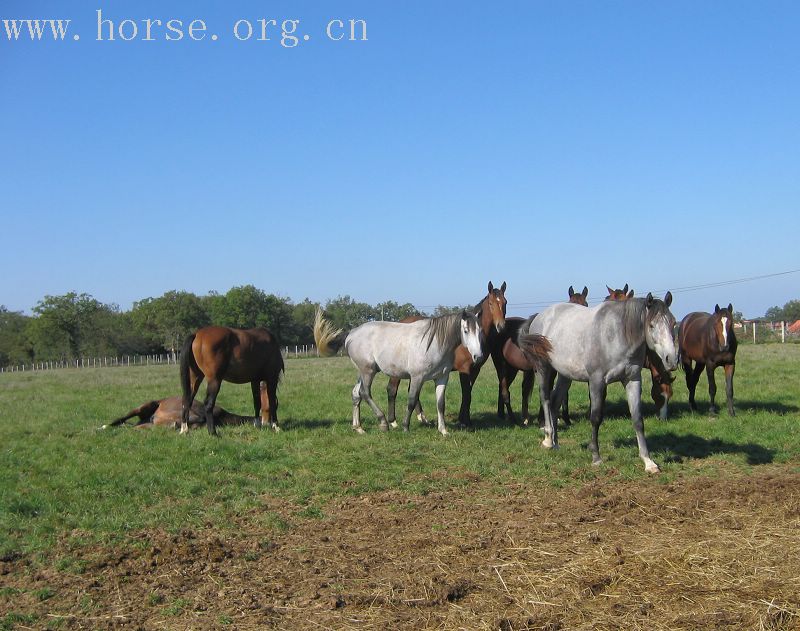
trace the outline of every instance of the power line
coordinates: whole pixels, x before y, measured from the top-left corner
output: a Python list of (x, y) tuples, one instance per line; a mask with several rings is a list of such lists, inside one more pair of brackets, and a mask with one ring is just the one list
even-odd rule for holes
[[(649, 291), (654, 295), (661, 295), (669, 291), (674, 294), (683, 293), (718, 287), (728, 286), (750, 282), (792, 274), (800, 273), (800, 268), (791, 270), (761, 275), (687, 286), (668, 289), (654, 290)], [(524, 302), (508, 303), (508, 307), (512, 308), (529, 307), (546, 307), (559, 302), (563, 302), (563, 297), (551, 300)], [(601, 298), (592, 298), (587, 301), (591, 303), (598, 303), (603, 301), (605, 297)], [(432, 308), (436, 308), (437, 305), (423, 305), (417, 307), (421, 309)]]

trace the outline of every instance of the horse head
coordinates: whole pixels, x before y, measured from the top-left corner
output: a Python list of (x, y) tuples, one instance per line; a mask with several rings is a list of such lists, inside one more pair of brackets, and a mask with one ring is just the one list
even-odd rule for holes
[(576, 293), (571, 285), (568, 290), (569, 299), (569, 303), (577, 304), (583, 306), (588, 306), (587, 300), (588, 294), (588, 289), (585, 285), (581, 293)]
[(677, 350), (674, 336), (675, 318), (669, 309), (672, 301), (671, 292), (667, 291), (663, 301), (655, 298), (649, 292), (645, 300), (646, 311), (645, 320), (645, 338), (648, 347), (657, 354), (666, 370), (672, 371), (677, 368)]
[(607, 285), (608, 295), (605, 299), (607, 301), (624, 301), (633, 298), (634, 294), (633, 290), (628, 291), (628, 284), (626, 283), (623, 289), (613, 289)]
[(733, 308), (730, 302), (727, 308), (720, 308), (719, 304), (715, 305), (714, 321), (714, 332), (721, 352), (726, 352), (729, 350), (730, 342), (733, 337)]
[(464, 309), (461, 314), (460, 331), (461, 339), (461, 343), (469, 352), (473, 362), (477, 363), (481, 361), (483, 357), (483, 333), (477, 316)]
[(505, 321), (507, 302), (505, 297), (506, 283), (505, 280), (499, 289), (494, 287), (491, 281), (488, 284), (488, 291), (487, 296), (482, 300), (480, 312), (478, 314), (481, 318), (481, 324), (484, 331), (488, 331), (490, 326), (494, 326), (498, 333), (502, 331), (505, 326)]

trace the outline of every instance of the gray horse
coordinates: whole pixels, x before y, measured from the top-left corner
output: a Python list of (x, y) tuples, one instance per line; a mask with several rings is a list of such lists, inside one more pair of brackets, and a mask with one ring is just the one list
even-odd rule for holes
[[(650, 457), (645, 438), (641, 409), (641, 372), (647, 348), (656, 353), (667, 370), (674, 371), (677, 366), (677, 354), (673, 331), (675, 319), (669, 309), (672, 299), (668, 291), (663, 301), (648, 294), (646, 298), (636, 298), (623, 302), (605, 302), (590, 308), (568, 303), (554, 304), (522, 325), (519, 336), (519, 345), (523, 348), (529, 344), (529, 335), (546, 335), (552, 347), (548, 362), (541, 365), (538, 374), (545, 417), (545, 437), (541, 445), (546, 448), (558, 448), (557, 426), (553, 418), (552, 409), (557, 409), (572, 380), (588, 382), (591, 402), (592, 437), (589, 446), (595, 466), (601, 463), (598, 444), (598, 432), (602, 422), (608, 383), (620, 382), (624, 385), (640, 455), (648, 473), (659, 473), (659, 467)], [(550, 386), (553, 370), (561, 377), (554, 393)]]
[(477, 316), (465, 311), (458, 313), (406, 323), (375, 321), (365, 323), (346, 334), (339, 330), (335, 330), (318, 309), (314, 329), (315, 340), (321, 356), (331, 355), (343, 346), (360, 375), (352, 392), (353, 410), (353, 430), (363, 434), (360, 419), (360, 402), (365, 400), (378, 418), (381, 430), (388, 431), (388, 423), (383, 412), (371, 397), (371, 386), (376, 373), (383, 372), (390, 377), (410, 380), (407, 411), (403, 425), (404, 431), (408, 431), (411, 415), (417, 404), (420, 390), (425, 381), (435, 380), (438, 418), (438, 430), (443, 436), (448, 434), (444, 421), (445, 391), (453, 365), (456, 348), (463, 343), (475, 363), (481, 362), (483, 354), (483, 335)]

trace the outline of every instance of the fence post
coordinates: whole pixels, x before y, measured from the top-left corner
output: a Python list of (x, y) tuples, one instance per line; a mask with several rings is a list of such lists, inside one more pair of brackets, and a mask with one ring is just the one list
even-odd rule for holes
[(753, 343), (756, 344), (756, 323), (754, 320), (753, 325)]
[(786, 322), (782, 320), (781, 323), (781, 339), (782, 343), (785, 343), (786, 323)]

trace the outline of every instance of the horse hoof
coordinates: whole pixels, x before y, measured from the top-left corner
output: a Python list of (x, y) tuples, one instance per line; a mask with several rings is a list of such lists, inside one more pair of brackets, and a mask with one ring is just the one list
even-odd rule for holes
[(652, 474), (657, 474), (661, 472), (660, 468), (657, 464), (653, 463), (647, 465), (645, 469), (647, 473)]
[(542, 447), (546, 449), (552, 449), (553, 447), (553, 443), (551, 439), (549, 438), (545, 438), (541, 443)]
[(364, 434), (366, 433), (364, 429), (363, 428), (359, 426), (359, 427), (354, 428), (354, 431), (359, 434)]
[(399, 425), (396, 421), (393, 421), (393, 422), (389, 424), (392, 429), (396, 429), (400, 426)]
[(440, 432), (443, 437), (447, 437), (449, 434), (447, 430), (445, 429), (443, 430), (440, 431)]
[(102, 430), (108, 429), (109, 425), (105, 424), (107, 425), (103, 425), (99, 428), (97, 429)]
[(270, 428), (274, 431), (273, 432), (277, 433), (281, 432), (281, 428), (276, 424), (272, 424)]
[(388, 432), (389, 428), (389, 426), (387, 423), (383, 422), (379, 424), (379, 427), (380, 431), (384, 432)]
[(593, 459), (592, 464), (593, 467), (598, 467), (601, 465), (602, 465), (603, 460), (599, 458), (597, 459)]
[(712, 408), (709, 408), (709, 415), (714, 416), (718, 415), (719, 411), (718, 408), (714, 407), (710, 407)]

